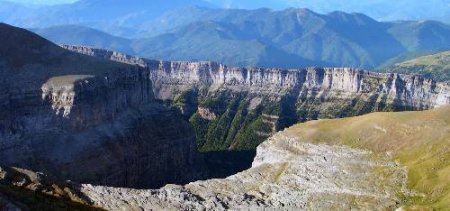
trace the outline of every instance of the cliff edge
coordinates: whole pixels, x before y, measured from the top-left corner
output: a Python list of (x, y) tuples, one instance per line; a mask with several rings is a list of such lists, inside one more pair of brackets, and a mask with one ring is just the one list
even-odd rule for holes
[(448, 171), (450, 165), (449, 118), (450, 106), (419, 112), (375, 113), (358, 117), (330, 120), (320, 120), (296, 125), (276, 134), (258, 147), (257, 155), (250, 169), (224, 179), (216, 179), (194, 182), (184, 186), (169, 185), (158, 190), (144, 190), (124, 189), (87, 185), (82, 186), (81, 191), (98, 206), (113, 210), (117, 209), (196, 210), (258, 209), (335, 210), (351, 210), (411, 208), (418, 209), (444, 209), (449, 206)]

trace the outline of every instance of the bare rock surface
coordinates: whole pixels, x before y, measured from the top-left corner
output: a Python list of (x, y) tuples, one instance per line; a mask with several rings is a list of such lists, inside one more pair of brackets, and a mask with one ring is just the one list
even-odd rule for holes
[[(196, 150), (195, 136), (188, 122), (183, 119), (177, 110), (168, 108), (155, 100), (148, 70), (140, 66), (124, 64), (71, 52), (60, 47), (26, 30), (0, 23), (0, 37), (4, 41), (0, 47), (0, 165), (32, 170), (38, 172), (43, 172), (56, 181), (64, 181), (85, 182), (115, 186), (156, 188), (164, 185), (169, 181), (183, 183), (189, 181), (199, 173), (195, 169), (202, 165)], [(112, 57), (121, 57), (118, 53)]]
[(210, 120), (215, 120), (217, 118), (216, 114), (207, 108), (198, 107), (198, 111), (200, 115), (203, 119), (209, 120), (212, 121)]
[(294, 94), (298, 96), (299, 100), (308, 103), (303, 96), (325, 99), (326, 102), (336, 98), (349, 100), (364, 96), (371, 96), (376, 103), (396, 104), (418, 109), (425, 109), (450, 104), (449, 84), (445, 83), (437, 83), (432, 80), (423, 78), (417, 75), (410, 75), (372, 72), (353, 68), (312, 68), (290, 69), (266, 68), (251, 68), (229, 67), (225, 65), (213, 62), (188, 62), (176, 61), (172, 62), (149, 60), (112, 51), (80, 46), (62, 45), (67, 49), (72, 51), (128, 64), (133, 64), (151, 70), (150, 77), (154, 85), (153, 89), (157, 98), (170, 99), (184, 91), (195, 88), (206, 89), (210, 92), (225, 89), (237, 92), (248, 92), (259, 95), (268, 95), (274, 100), (281, 96)]
[(140, 190), (86, 185), (82, 186), (81, 191), (98, 206), (111, 210), (180, 210), (219, 210), (260, 209), (264, 208), (273, 209), (303, 209), (314, 210), (339, 209), (343, 210), (358, 209), (394, 209), (398, 200), (396, 192), (400, 190), (406, 180), (405, 170), (387, 157), (379, 157), (368, 151), (360, 150), (342, 146), (318, 145), (303, 143), (296, 137), (289, 137), (280, 132), (258, 147), (257, 155), (250, 169), (224, 179), (216, 179), (194, 182), (184, 186), (168, 185), (158, 190)]

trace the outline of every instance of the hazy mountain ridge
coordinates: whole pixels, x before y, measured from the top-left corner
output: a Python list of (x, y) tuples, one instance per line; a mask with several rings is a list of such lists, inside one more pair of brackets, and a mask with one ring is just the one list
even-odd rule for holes
[(414, 0), (397, 0), (393, 1), (389, 0), (369, 0), (371, 1), (348, 0), (344, 1), (340, 0), (269, 0), (262, 1), (258, 0), (247, 0), (243, 1), (239, 0), (209, 0), (212, 2), (220, 6), (228, 8), (255, 9), (262, 7), (265, 7), (277, 9), (284, 9), (288, 7), (295, 7), (308, 8), (322, 13), (326, 13), (338, 10), (349, 12), (358, 12), (367, 14), (378, 20), (388, 21), (397, 20), (423, 20), (430, 19), (450, 22), (450, 6), (448, 0), (430, 0), (426, 1)]
[(113, 49), (130, 54), (134, 54), (131, 44), (132, 40), (124, 38), (111, 35), (104, 32), (87, 27), (76, 25), (63, 25), (61, 26), (55, 26), (47, 28), (41, 29), (29, 29), (32, 31), (50, 40), (55, 43), (70, 43), (76, 45), (83, 45), (96, 46), (102, 48)]
[(6, 2), (0, 1), (0, 11), (9, 11), (0, 16), (3, 22), (25, 28), (35, 28), (50, 27), (60, 25), (81, 25), (103, 30), (115, 35), (128, 36), (134, 36), (138, 28), (143, 24), (158, 17), (168, 11), (188, 6), (211, 6), (210, 3), (200, 0), (187, 1), (183, 0), (170, 0), (172, 1), (156, 0), (149, 1), (143, 0), (132, 0), (128, 1), (108, 0), (82, 0), (69, 4), (65, 4), (35, 7), (27, 6), (16, 3)]
[[(169, 2), (160, 0), (154, 1), (134, 0), (125, 4), (121, 1), (115, 0), (102, 1), (98, 0), (82, 0), (74, 3), (50, 6), (30, 7), (12, 3), (0, 3), (0, 20), (27, 28), (40, 28), (37, 32), (55, 42), (63, 44), (78, 44), (118, 50), (153, 59), (176, 60), (212, 60), (231, 65), (271, 67), (328, 66), (347, 66), (367, 68), (374, 68), (399, 58), (423, 52), (450, 50), (450, 26), (434, 21), (414, 21), (380, 22), (360, 13), (333, 12), (325, 14), (320, 14), (307, 9), (299, 9), (291, 8), (283, 10), (260, 9), (254, 10), (224, 9), (213, 9), (218, 2), (198, 0), (194, 1), (174, 0)], [(84, 28), (77, 30), (73, 24), (104, 31), (117, 37)]]
[[(193, 7), (169, 12), (154, 21), (144, 24), (147, 32), (139, 31), (143, 37), (146, 33), (149, 38), (137, 39), (132, 40), (129, 47), (121, 47), (140, 56), (153, 59), (176, 60), (211, 60), (231, 65), (244, 66), (277, 67), (287, 68), (305, 66), (347, 66), (369, 68), (377, 67), (389, 61), (404, 55), (429, 51), (436, 51), (450, 49), (450, 26), (433, 21), (378, 22), (365, 15), (356, 13), (333, 12), (325, 15), (316, 13), (307, 9), (289, 9), (281, 11), (275, 11), (267, 9), (251, 10), (237, 10), (209, 9), (197, 7)], [(42, 29), (38, 32), (54, 41), (65, 44), (79, 44), (88, 45), (93, 42), (86, 42), (69, 43), (73, 40), (65, 38), (67, 33), (53, 33), (48, 29)], [(117, 50), (116, 46), (99, 44), (93, 46)], [(91, 37), (88, 34), (80, 37)], [(110, 39), (108, 35), (104, 39)]]
[[(394, 1), (386, 0), (377, 0), (365, 1), (349, 0), (344, 2), (340, 0), (252, 0), (206, 0), (202, 1), (185, 1), (184, 5), (192, 6), (197, 5), (221, 8), (248, 9), (268, 8), (280, 10), (291, 7), (304, 8), (308, 8), (321, 13), (328, 13), (337, 10), (348, 12), (354, 12), (365, 13), (378, 20), (388, 21), (399, 20), (437, 20), (449, 23), (450, 17), (450, 6), (447, 0), (430, 0), (426, 1), (414, 0), (398, 0)], [(71, 1), (51, 0), (10, 0), (18, 3), (23, 3), (27, 5), (43, 5), (69, 4), (69, 2), (76, 2), (76, 0)], [(110, 4), (119, 4), (123, 2), (113, 0), (103, 0)], [(181, 1), (175, 0), (165, 2), (172, 2), (175, 6)], [(81, 2), (94, 2), (97, 0), (81, 0)]]
[[(252, 10), (213, 10), (201, 8), (190, 8), (174, 12), (170, 12), (161, 17), (150, 31), (167, 32), (160, 36), (166, 37), (175, 34), (186, 34), (192, 30), (200, 31), (198, 22), (212, 22), (221, 26), (220, 31), (215, 32), (215, 35), (223, 31), (233, 35), (225, 37), (221, 40), (258, 40), (269, 46), (275, 46), (286, 52), (320, 64), (324, 62), (338, 66), (376, 67), (391, 58), (411, 52), (438, 49), (442, 50), (450, 48), (450, 26), (441, 23), (432, 21), (387, 22), (378, 22), (363, 14), (353, 13), (335, 12), (324, 15), (316, 13), (307, 9), (289, 9), (281, 11), (274, 11), (266, 9)], [(204, 23), (202, 30), (207, 31), (217, 29), (217, 26), (208, 26)], [(208, 40), (200, 37), (189, 38), (191, 40), (200, 39), (207, 43)], [(190, 14), (188, 19), (184, 18), (178, 14)], [(191, 53), (194, 55), (202, 49), (197, 49)], [(156, 42), (158, 38), (152, 38)]]

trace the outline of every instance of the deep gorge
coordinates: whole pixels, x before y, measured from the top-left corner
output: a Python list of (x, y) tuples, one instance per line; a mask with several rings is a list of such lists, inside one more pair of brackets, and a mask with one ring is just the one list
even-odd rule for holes
[[(383, 74), (348, 68), (269, 69), (228, 67), (214, 62), (170, 62), (146, 60), (110, 51), (72, 46), (64, 47), (90, 56), (72, 53), (42, 41), (45, 50), (54, 49), (51, 55), (56, 58), (44, 67), (32, 63), (17, 70), (6, 65), (2, 67), (0, 125), (0, 165), (15, 166), (47, 174), (53, 179), (62, 181), (69, 180), (76, 182), (119, 187), (154, 188), (170, 183), (183, 184), (200, 179), (215, 177), (226, 177), (249, 167), (253, 159), (256, 146), (276, 132), (299, 122), (315, 119), (353, 116), (375, 111), (421, 110), (435, 107), (449, 103), (448, 84), (439, 83), (416, 76), (396, 74)], [(72, 62), (69, 68), (60, 69), (64, 62)], [(127, 64), (121, 64), (105, 60), (105, 58)]]
[(297, 123), (317, 119), (338, 118), (361, 115), (367, 113), (379, 111), (400, 111), (428, 109), (447, 104), (450, 100), (448, 94), (449, 87), (448, 82), (440, 83), (414, 75), (409, 75), (371, 72), (352, 68), (305, 68), (301, 69), (251, 68), (230, 67), (213, 62), (171, 62), (148, 60), (111, 51), (80, 46), (67, 46), (62, 46), (72, 51), (106, 59), (139, 66), (149, 71), (149, 77), (153, 84), (152, 88), (156, 98), (164, 101), (167, 106), (177, 108), (190, 123), (196, 133), (198, 150), (205, 152), (228, 150), (253, 150), (263, 141), (278, 131)]

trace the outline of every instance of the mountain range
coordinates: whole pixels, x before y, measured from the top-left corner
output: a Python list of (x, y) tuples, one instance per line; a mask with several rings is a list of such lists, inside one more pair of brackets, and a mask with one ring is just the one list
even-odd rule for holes
[(191, 6), (211, 6), (210, 3), (200, 0), (192, 0), (188, 1), (182, 0), (173, 0), (169, 1), (163, 0), (151, 0), (153, 1), (139, 0), (122, 1), (118, 0), (81, 0), (70, 4), (65, 4), (45, 6), (31, 6), (4, 1), (0, 1), (0, 20), (7, 23), (21, 27), (34, 28), (48, 27), (58, 25), (74, 24), (87, 26), (103, 30), (116, 35), (127, 36), (135, 36), (134, 33), (141, 25), (153, 20), (168, 11)]
[(177, 60), (211, 60), (231, 65), (292, 68), (302, 66), (347, 66), (369, 68), (374, 68), (410, 55), (433, 51), (450, 50), (450, 26), (437, 21), (415, 21), (379, 22), (363, 14), (355, 13), (334, 12), (327, 14), (320, 14), (307, 9), (288, 9), (280, 11), (275, 11), (268, 9), (249, 10), (229, 9), (210, 9), (202, 7), (190, 7), (170, 11), (153, 20), (143, 24), (140, 28), (146, 30), (135, 30), (141, 38), (123, 38), (83, 26), (73, 25), (64, 25), (32, 30), (56, 43), (83, 45), (116, 50), (152, 59)]
[[(0, 21), (27, 28), (52, 41), (60, 44), (83, 45), (114, 50), (152, 59), (175, 60), (211, 60), (230, 65), (290, 68), (304, 66), (347, 66), (373, 69), (390, 65), (415, 55), (450, 50), (450, 26), (437, 21), (404, 21), (382, 22), (361, 13), (349, 13), (336, 11), (323, 14), (307, 9), (291, 8), (282, 10), (262, 9), (223, 9), (224, 7), (239, 8), (249, 8), (263, 6), (263, 2), (245, 1), (196, 0), (192, 1), (178, 0), (166, 1), (160, 0), (154, 1), (134, 0), (130, 1), (108, 0), (81, 0), (73, 3), (47, 6), (40, 5), (28, 6), (20, 4), (0, 1)], [(272, 8), (282, 8), (288, 5), (306, 6), (322, 11), (329, 11), (316, 5), (327, 5), (323, 3), (313, 4), (309, 1), (297, 2), (263, 1)], [(439, 0), (434, 0), (434, 4), (411, 3), (406, 7), (404, 1), (397, 1), (391, 5), (396, 8), (402, 5), (406, 8), (420, 5), (425, 9), (434, 5), (441, 5), (445, 9), (444, 3)], [(370, 2), (371, 8), (375, 11), (380, 11), (379, 6), (388, 4), (381, 0)], [(351, 0), (345, 9), (352, 8), (360, 8)], [(330, 1), (328, 5), (336, 5), (340, 9), (344, 4)], [(437, 8), (433, 14), (442, 14)]]
[[(304, 8), (308, 8), (321, 13), (329, 13), (337, 10), (347, 12), (357, 12), (366, 14), (378, 20), (386, 21), (399, 20), (437, 20), (449, 23), (450, 19), (450, 6), (448, 0), (430, 0), (426, 1), (418, 0), (398, 0), (394, 1), (388, 0), (372, 0), (368, 1), (348, 0), (344, 1), (340, 0), (204, 0), (201, 4), (209, 7), (243, 9), (251, 9), (268, 8), (280, 10), (291, 7)], [(8, 0), (27, 5), (48, 5), (67, 4), (77, 2), (77, 0)], [(185, 0), (186, 4), (193, 6), (198, 4), (199, 0), (193, 1), (189, 1)], [(122, 3), (114, 0), (104, 0), (105, 4), (116, 3)], [(166, 2), (174, 2), (175, 7), (179, 1), (167, 0)], [(99, 7), (101, 10), (105, 7)], [(152, 1), (145, 3), (151, 3)], [(86, 0), (81, 0), (85, 2)]]
[(354, 0), (348, 0), (344, 1), (340, 0), (263, 0), (265, 1), (257, 0), (210, 0), (210, 1), (220, 6), (228, 8), (255, 9), (264, 7), (276, 9), (284, 9), (290, 7), (294, 7), (309, 8), (315, 11), (323, 13), (328, 13), (337, 10), (348, 12), (357, 12), (366, 14), (379, 20), (387, 21), (398, 20), (419, 20), (430, 19), (444, 21), (448, 22), (450, 19), (450, 8), (449, 1), (445, 0), (430, 0), (426, 1), (416, 0), (398, 0), (394, 1), (388, 0), (368, 0), (364, 1)]

